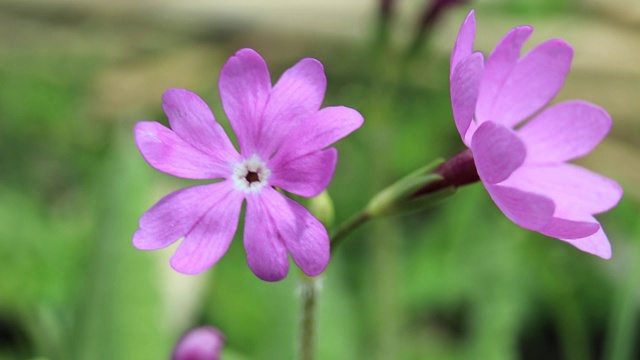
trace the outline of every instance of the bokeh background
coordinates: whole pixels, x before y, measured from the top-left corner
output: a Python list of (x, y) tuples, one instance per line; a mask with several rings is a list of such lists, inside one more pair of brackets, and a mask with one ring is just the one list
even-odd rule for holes
[(392, 12), (381, 16), (381, 2), (373, 0), (172, 1), (168, 0), (1, 0), (0, 5), (0, 359), (166, 359), (183, 331), (201, 324), (215, 325), (227, 335), (224, 359), (294, 359), (299, 315), (296, 272), (280, 283), (262, 283), (246, 266), (241, 238), (237, 236), (228, 253), (213, 269), (197, 277), (177, 274), (167, 264), (173, 248), (152, 252), (135, 251), (130, 242), (140, 216), (165, 194), (194, 183), (156, 172), (145, 163), (133, 143), (132, 128), (137, 120), (166, 121), (159, 98), (167, 87), (184, 87), (199, 93), (212, 107), (219, 121), (228, 129), (217, 91), (217, 78), (224, 61), (241, 47), (253, 47), (267, 59), (274, 80), (302, 57), (315, 57), (324, 63), (328, 79), (325, 106), (342, 104), (358, 109), (366, 118), (365, 126), (339, 144), (340, 162), (329, 191), (334, 200), (337, 224), (365, 205), (371, 196), (395, 180), (438, 157), (451, 156), (463, 148), (452, 121), (448, 91), (448, 57), (458, 29), (468, 11), (475, 7), (478, 24), (477, 47), (487, 53), (510, 28), (527, 23), (537, 28), (526, 49), (548, 38), (561, 37), (575, 46), (574, 67), (556, 101), (578, 97), (606, 107), (615, 121), (610, 137), (580, 163), (621, 182), (626, 194), (617, 208), (599, 217), (612, 243), (614, 256), (608, 262), (581, 252), (566, 244), (516, 227), (500, 213), (480, 184), (469, 185), (438, 207), (408, 216), (377, 220), (354, 232), (339, 248), (325, 274), (319, 305), (318, 359), (636, 359), (640, 354), (640, 145), (640, 3), (636, 0), (477, 0), (450, 7), (425, 21), (420, 20), (434, 1), (390, 0)]

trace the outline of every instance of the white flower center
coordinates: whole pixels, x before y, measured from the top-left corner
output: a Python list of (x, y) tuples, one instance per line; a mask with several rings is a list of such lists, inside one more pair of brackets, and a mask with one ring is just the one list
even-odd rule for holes
[(263, 187), (268, 185), (267, 181), (271, 173), (271, 171), (267, 168), (265, 163), (256, 155), (253, 155), (252, 157), (234, 165), (233, 170), (232, 178), (234, 182), (234, 189), (247, 193), (255, 193), (260, 191)]

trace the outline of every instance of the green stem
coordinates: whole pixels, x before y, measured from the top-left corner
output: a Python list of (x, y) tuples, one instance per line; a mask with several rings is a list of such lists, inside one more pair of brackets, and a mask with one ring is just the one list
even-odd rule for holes
[(348, 234), (370, 219), (371, 219), (371, 215), (365, 210), (363, 210), (353, 216), (348, 220), (341, 225), (334, 233), (331, 237), (331, 251), (332, 253), (335, 249)]
[[(315, 336), (315, 311), (317, 300), (317, 282), (316, 278), (301, 274), (300, 279), (300, 294), (302, 302), (302, 312), (300, 342), (300, 360), (314, 360)], [(331, 251), (351, 232), (371, 218), (370, 214), (365, 209), (352, 217), (341, 225), (331, 238)]]
[(302, 314), (301, 325), (300, 348), (300, 360), (314, 360), (315, 336), (315, 311), (317, 299), (317, 286), (315, 278), (301, 274), (300, 279), (300, 294), (302, 301)]

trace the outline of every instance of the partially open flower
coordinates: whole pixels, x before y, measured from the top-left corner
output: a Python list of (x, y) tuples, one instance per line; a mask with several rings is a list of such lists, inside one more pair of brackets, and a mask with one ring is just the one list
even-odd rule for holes
[(573, 52), (571, 45), (559, 39), (549, 40), (535, 47), (524, 56), (520, 57), (521, 48), (533, 31), (533, 27), (525, 26), (517, 27), (507, 33), (485, 61), (481, 53), (473, 51), (475, 32), (475, 18), (472, 10), (462, 25), (452, 53), (450, 74), (452, 107), (456, 126), (465, 144), (471, 149), (479, 177), (495, 203), (508, 218), (520, 226), (565, 241), (581, 250), (605, 258), (611, 257), (611, 248), (606, 235), (593, 215), (609, 210), (617, 204), (622, 195), (622, 189), (615, 181), (566, 162), (587, 154), (603, 139), (610, 129), (612, 122), (606, 111), (596, 105), (580, 100), (566, 101), (544, 108), (555, 96), (562, 87), (570, 68)]

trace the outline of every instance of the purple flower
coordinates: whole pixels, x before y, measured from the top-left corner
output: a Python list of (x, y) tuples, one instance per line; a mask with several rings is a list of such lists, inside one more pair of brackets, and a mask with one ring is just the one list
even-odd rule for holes
[(475, 18), (472, 10), (462, 25), (452, 53), (450, 78), (452, 107), (456, 126), (464, 142), (472, 151), (479, 177), (497, 206), (512, 221), (520, 226), (567, 242), (581, 250), (605, 258), (611, 258), (610, 244), (599, 223), (592, 215), (609, 210), (617, 204), (622, 195), (622, 188), (614, 181), (568, 162), (589, 153), (607, 134), (611, 126), (611, 118), (603, 109), (585, 101), (576, 100), (561, 102), (545, 108), (560, 90), (569, 71), (573, 53), (571, 46), (560, 39), (549, 40), (535, 47), (524, 56), (520, 57), (521, 47), (534, 30), (530, 26), (517, 27), (507, 33), (485, 61), (481, 53), (473, 51), (475, 32)]
[(213, 327), (209, 326), (202, 326), (191, 330), (183, 335), (177, 344), (173, 352), (172, 360), (219, 360), (221, 351), (224, 344), (224, 337), (220, 331)]
[(273, 87), (265, 60), (252, 49), (242, 49), (228, 60), (220, 73), (219, 88), (223, 107), (237, 138), (240, 149), (238, 153), (204, 101), (195, 94), (183, 89), (168, 89), (163, 96), (163, 107), (172, 129), (155, 122), (139, 122), (135, 127), (136, 142), (144, 158), (156, 169), (175, 176), (192, 179), (222, 179), (220, 181), (179, 190), (163, 198), (141, 217), (133, 242), (138, 249), (151, 250), (163, 248), (184, 237), (170, 261), (175, 270), (188, 274), (200, 273), (215, 264), (226, 252), (236, 231), (242, 203), (247, 201), (244, 231), (244, 245), (249, 266), (258, 277), (267, 281), (279, 281), (287, 275), (289, 267), (288, 253), (307, 276), (315, 276), (323, 272), (329, 260), (330, 250), (327, 232), (322, 224), (302, 206), (278, 192), (277, 188), (305, 197), (317, 196), (326, 188), (332, 178), (337, 160), (337, 149), (325, 148), (360, 127), (363, 122), (362, 116), (353, 109), (339, 106), (320, 109), (326, 86), (326, 78), (321, 63), (314, 59), (303, 59), (285, 73)]

